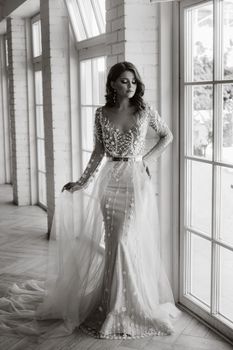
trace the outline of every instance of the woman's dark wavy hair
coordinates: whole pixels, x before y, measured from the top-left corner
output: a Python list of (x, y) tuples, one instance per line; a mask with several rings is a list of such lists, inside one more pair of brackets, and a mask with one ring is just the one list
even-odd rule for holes
[(145, 90), (145, 86), (141, 79), (140, 75), (137, 69), (132, 63), (125, 61), (124, 62), (120, 62), (116, 64), (111, 67), (107, 77), (106, 88), (106, 92), (105, 99), (106, 97), (106, 102), (105, 106), (109, 107), (113, 107), (115, 105), (114, 100), (114, 90), (111, 85), (112, 80), (114, 83), (120, 75), (126, 71), (131, 71), (134, 75), (137, 83), (137, 87), (136, 91), (134, 95), (130, 100), (132, 104), (136, 107), (137, 111), (145, 109), (145, 103), (143, 99), (144, 92)]

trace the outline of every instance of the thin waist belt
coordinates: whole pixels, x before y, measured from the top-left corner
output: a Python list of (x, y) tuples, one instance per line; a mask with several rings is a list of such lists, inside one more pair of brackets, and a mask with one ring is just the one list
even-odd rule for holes
[(141, 161), (142, 160), (142, 156), (138, 156), (124, 157), (115, 157), (107, 156), (108, 161), (135, 161), (133, 162), (137, 161)]

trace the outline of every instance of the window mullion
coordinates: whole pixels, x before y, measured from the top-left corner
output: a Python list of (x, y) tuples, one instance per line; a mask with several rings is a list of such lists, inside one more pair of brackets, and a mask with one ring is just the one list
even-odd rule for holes
[(219, 80), (221, 81), (223, 76), (223, 19), (223, 2), (220, 0), (214, 0), (214, 46), (214, 81)]
[[(212, 239), (215, 240), (212, 242), (211, 273), (211, 315), (218, 314), (219, 310), (220, 290), (220, 247), (214, 241), (219, 238), (220, 220), (220, 213), (219, 206), (221, 202), (220, 197), (221, 199), (221, 171), (219, 166), (213, 164), (212, 173)], [(214, 81), (216, 80), (221, 81), (222, 77), (222, 66), (223, 68), (222, 59), (223, 58), (222, 51), (222, 37), (223, 33), (222, 12), (222, 2), (218, 0), (214, 0), (214, 35), (213, 39), (214, 57), (213, 65)], [(214, 84), (213, 104), (213, 161), (220, 161), (221, 157), (222, 133), (222, 84)]]
[(184, 21), (184, 22), (186, 26), (185, 32), (186, 34), (184, 38), (184, 46), (185, 60), (184, 65), (185, 69), (184, 76), (184, 82), (191, 82), (192, 80), (192, 54), (192, 14), (190, 11), (186, 11), (184, 15), (185, 16)]

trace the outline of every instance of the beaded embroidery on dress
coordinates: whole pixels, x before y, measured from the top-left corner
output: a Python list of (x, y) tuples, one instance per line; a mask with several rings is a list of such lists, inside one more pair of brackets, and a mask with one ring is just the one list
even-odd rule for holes
[[(65, 327), (57, 331), (58, 335), (72, 332), (77, 327), (95, 337), (112, 339), (129, 337), (136, 338), (152, 335), (167, 335), (175, 332), (171, 321), (182, 313), (175, 305), (172, 291), (160, 255), (160, 233), (155, 192), (152, 182), (142, 159), (145, 149), (146, 134), (149, 126), (160, 136), (160, 142), (149, 150), (146, 157), (155, 152), (159, 155), (172, 139), (172, 134), (166, 124), (156, 111), (147, 104), (145, 110), (136, 113), (136, 123), (126, 131), (121, 131), (108, 118), (101, 107), (97, 108), (95, 115), (94, 138), (94, 150), (83, 174), (78, 182), (82, 189), (72, 193), (66, 191), (60, 195), (59, 201), (54, 217), (52, 229), (52, 238), (49, 244), (48, 274), (45, 286), (46, 293), (36, 312), (36, 318), (41, 320), (51, 318), (64, 320)], [(127, 161), (121, 160), (115, 161), (110, 157), (129, 157)], [(93, 185), (88, 186), (93, 179)], [(106, 161), (103, 165), (103, 157)]]

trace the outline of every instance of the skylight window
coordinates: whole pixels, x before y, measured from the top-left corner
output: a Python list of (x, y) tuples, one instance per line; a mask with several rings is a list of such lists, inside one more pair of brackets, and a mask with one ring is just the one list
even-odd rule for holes
[(97, 36), (105, 32), (105, 0), (66, 0), (69, 15), (72, 27), (76, 37), (77, 41), (80, 41)]

